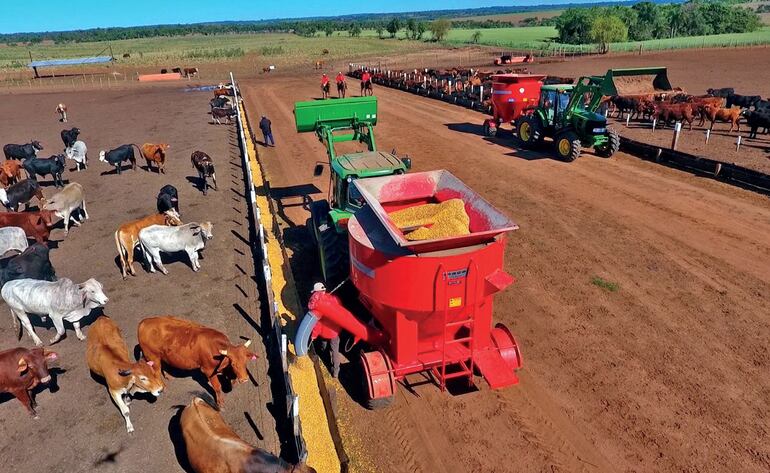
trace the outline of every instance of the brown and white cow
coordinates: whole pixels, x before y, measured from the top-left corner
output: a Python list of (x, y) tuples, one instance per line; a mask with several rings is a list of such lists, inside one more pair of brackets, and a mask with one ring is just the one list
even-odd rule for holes
[(0, 392), (7, 392), (13, 394), (24, 406), (33, 417), (38, 418), (35, 408), (36, 404), (31, 391), (40, 384), (46, 384), (52, 379), (48, 369), (47, 363), (58, 358), (56, 353), (42, 348), (28, 349), (19, 347), (0, 352)]
[(136, 276), (133, 266), (134, 258), (134, 250), (139, 242), (139, 233), (142, 229), (152, 225), (164, 225), (175, 226), (183, 224), (175, 210), (169, 210), (169, 211), (152, 215), (122, 224), (115, 233), (115, 240), (118, 253), (120, 259), (122, 276), (124, 280), (127, 278), (127, 271)]
[(198, 473), (315, 473), (315, 469), (304, 464), (290, 465), (278, 457), (264, 450), (255, 447), (242, 440), (223, 419), (220, 413), (201, 398), (195, 397), (183, 411), (180, 418), (180, 424), (188, 461), (193, 470)]
[(128, 354), (128, 350), (119, 328), (109, 317), (101, 316), (89, 327), (86, 358), (89, 369), (95, 374), (104, 379), (111, 397), (125, 419), (127, 433), (132, 433), (134, 429), (129, 416), (129, 408), (130, 396), (136, 393), (150, 393), (157, 398), (163, 390), (164, 384), (160, 374), (160, 368), (152, 362), (141, 361), (135, 362), (131, 361)]
[(145, 359), (154, 362), (162, 369), (163, 365), (184, 370), (200, 369), (209, 381), (215, 392), (218, 405), (223, 405), (221, 386), (218, 376), (229, 370), (233, 372), (228, 374), (242, 384), (248, 380), (247, 362), (257, 359), (257, 355), (248, 349), (251, 339), (240, 345), (232, 345), (225, 334), (209, 327), (171, 316), (163, 316), (144, 319), (138, 325), (138, 341)]
[(185, 77), (191, 77), (196, 76), (200, 73), (197, 67), (193, 67), (191, 68), (184, 68), (183, 72)]
[(154, 163), (160, 173), (165, 173), (164, 169), (166, 157), (166, 150), (170, 148), (170, 145), (165, 143), (158, 144), (144, 143), (141, 148), (142, 154), (147, 164), (147, 171), (152, 171), (152, 163)]

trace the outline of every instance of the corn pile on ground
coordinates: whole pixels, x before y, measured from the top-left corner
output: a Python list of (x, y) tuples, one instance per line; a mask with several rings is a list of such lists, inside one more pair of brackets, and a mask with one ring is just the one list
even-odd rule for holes
[(390, 217), (397, 226), (403, 231), (411, 228), (420, 227), (403, 235), (408, 240), (415, 241), (445, 238), (469, 234), (469, 217), (465, 209), (463, 200), (455, 198), (436, 204), (425, 204), (411, 207), (390, 213)]

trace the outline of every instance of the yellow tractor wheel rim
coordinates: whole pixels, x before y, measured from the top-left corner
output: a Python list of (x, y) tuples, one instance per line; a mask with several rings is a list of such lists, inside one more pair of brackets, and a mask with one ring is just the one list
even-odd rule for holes
[(530, 126), (528, 123), (524, 122), (520, 125), (519, 132), (520, 138), (524, 141), (529, 141), (530, 135)]
[(559, 152), (562, 156), (568, 156), (571, 150), (571, 145), (569, 140), (565, 138), (564, 138), (559, 141), (559, 142), (558, 146)]

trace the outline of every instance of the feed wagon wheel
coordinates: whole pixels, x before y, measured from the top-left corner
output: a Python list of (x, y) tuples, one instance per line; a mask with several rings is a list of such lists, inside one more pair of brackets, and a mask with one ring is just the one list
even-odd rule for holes
[(387, 355), (380, 351), (361, 352), (363, 404), (366, 408), (370, 410), (385, 408), (389, 406), (393, 403), (397, 386), (393, 371), (392, 365)]

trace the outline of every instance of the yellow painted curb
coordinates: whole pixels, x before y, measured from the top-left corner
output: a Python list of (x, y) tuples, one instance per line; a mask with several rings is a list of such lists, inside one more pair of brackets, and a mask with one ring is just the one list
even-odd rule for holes
[[(293, 356), (294, 362), (289, 363), (289, 372), (292, 386), (299, 400), (299, 416), (308, 454), (307, 464), (316, 469), (318, 473), (339, 473), (341, 467), (329, 426), (328, 419), (318, 387), (318, 382), (312, 361), (307, 357), (297, 358)], [(288, 268), (280, 242), (275, 236), (276, 231), (264, 185), (264, 178), (257, 158), (257, 151), (251, 136), (250, 127), (246, 126), (244, 130), (257, 203), (266, 237), (267, 257), (272, 276), (271, 283), (281, 323), (290, 342), (289, 349), (294, 356), (295, 350), (291, 341), (301, 317), (301, 305), (297, 299), (296, 290), (287, 280), (285, 272)], [(243, 106), (240, 110), (243, 123), (249, 123)]]

